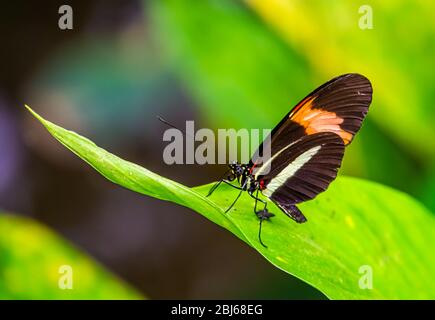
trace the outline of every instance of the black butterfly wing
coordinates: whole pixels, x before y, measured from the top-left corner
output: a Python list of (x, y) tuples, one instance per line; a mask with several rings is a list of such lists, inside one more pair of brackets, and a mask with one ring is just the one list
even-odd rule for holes
[(305, 135), (294, 142), (289, 144), (277, 152), (266, 162), (261, 165), (254, 168), (252, 172), (259, 183), (261, 187), (261, 192), (273, 201), (288, 215), (298, 222), (307, 221), (300, 211), (296, 208), (295, 204), (312, 199), (320, 193), (326, 190), (329, 185), (337, 176), (337, 172), (341, 165), (345, 147), (344, 143), (340, 136), (334, 133), (326, 132), (322, 132), (309, 135)]
[(372, 87), (370, 81), (360, 74), (346, 74), (337, 77), (329, 81), (318, 88), (308, 95), (291, 110), (272, 131), (270, 138), (266, 140), (258, 149), (251, 160), (252, 163), (259, 165), (259, 161), (258, 156), (263, 154), (263, 148), (270, 148), (272, 155), (279, 151), (290, 143), (299, 139), (306, 135), (309, 135), (321, 132), (330, 132), (339, 135), (342, 139), (345, 145), (349, 144), (360, 128), (365, 117), (372, 99)]

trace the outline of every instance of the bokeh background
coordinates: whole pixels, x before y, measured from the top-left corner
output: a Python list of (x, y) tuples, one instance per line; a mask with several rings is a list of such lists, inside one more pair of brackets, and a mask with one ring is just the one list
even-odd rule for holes
[[(0, 298), (206, 298), (316, 299), (325, 297), (315, 289), (269, 265), (260, 255), (229, 233), (187, 209), (136, 194), (111, 184), (51, 138), (23, 107), (25, 102), (49, 120), (85, 135), (109, 151), (186, 185), (194, 186), (217, 180), (223, 171), (223, 166), (165, 165), (162, 160), (164, 124), (156, 120), (157, 114), (183, 128), (185, 120), (195, 120), (197, 128), (271, 128), (298, 101), (320, 84), (340, 74), (356, 71), (371, 79), (374, 88), (373, 103), (362, 130), (347, 151), (341, 173), (379, 182), (411, 194), (435, 212), (435, 16), (435, 3), (428, 1), (339, 1), (265, 0), (63, 1), (48, 0), (43, 2), (9, 1), (1, 4), (0, 21), (0, 228)], [(78, 289), (67, 293), (57, 288), (58, 266), (66, 263), (76, 268)], [(60, 30), (58, 9), (64, 3), (73, 7), (73, 30)], [(358, 25), (361, 5), (370, 5), (373, 10), (373, 29), (361, 30)]]

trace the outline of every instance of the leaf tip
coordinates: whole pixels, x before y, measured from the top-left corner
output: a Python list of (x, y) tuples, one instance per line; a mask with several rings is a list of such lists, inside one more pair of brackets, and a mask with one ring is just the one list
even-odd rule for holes
[(36, 118), (40, 121), (42, 122), (42, 120), (43, 120), (41, 116), (34, 111), (29, 105), (25, 104), (24, 103), (25, 108)]
[(41, 123), (46, 127), (49, 122), (46, 120), (32, 109), (29, 105), (25, 104), (24, 103), (25, 108)]

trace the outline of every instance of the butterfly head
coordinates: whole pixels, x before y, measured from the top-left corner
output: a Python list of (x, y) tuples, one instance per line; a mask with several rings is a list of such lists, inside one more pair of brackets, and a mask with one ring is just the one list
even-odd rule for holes
[(241, 176), (242, 178), (246, 176), (249, 170), (247, 165), (238, 163), (239, 162), (233, 161), (229, 164), (229, 175), (227, 179), (231, 181), (235, 180), (236, 178), (239, 182), (240, 180)]

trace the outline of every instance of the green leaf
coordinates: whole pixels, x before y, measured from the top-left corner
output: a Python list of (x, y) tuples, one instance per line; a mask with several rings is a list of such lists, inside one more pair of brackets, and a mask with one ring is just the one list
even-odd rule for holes
[[(143, 298), (140, 294), (116, 277), (48, 229), (29, 218), (1, 213), (0, 218), (0, 299), (139, 299)], [(61, 267), (66, 265), (71, 267), (72, 283), (72, 289), (60, 289), (59, 283), (66, 274)]]
[[(362, 299), (435, 298), (435, 284), (427, 279), (434, 279), (435, 259), (431, 253), (435, 238), (434, 234), (435, 220), (429, 211), (409, 196), (381, 185), (353, 178), (339, 177), (328, 190), (314, 200), (301, 204), (300, 209), (308, 216), (308, 223), (296, 224), (271, 204), (271, 211), (277, 214), (270, 222), (265, 222), (262, 236), (269, 248), (262, 247), (258, 240), (258, 220), (253, 213), (253, 200), (245, 194), (228, 214), (223, 213), (238, 194), (232, 188), (222, 186), (209, 198), (205, 197), (210, 185), (190, 188), (160, 176), (135, 164), (124, 160), (100, 148), (89, 140), (71, 131), (66, 130), (42, 118), (29, 108), (32, 113), (54, 137), (112, 182), (137, 192), (188, 207), (230, 231), (257, 251), (275, 266), (309, 283), (333, 299)], [(364, 274), (359, 273), (364, 266), (369, 266), (373, 273), (373, 289), (361, 289), (359, 283)]]

